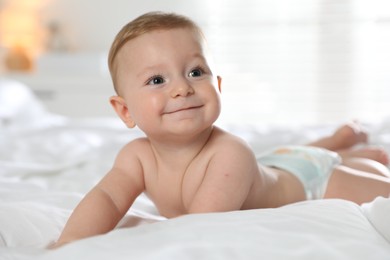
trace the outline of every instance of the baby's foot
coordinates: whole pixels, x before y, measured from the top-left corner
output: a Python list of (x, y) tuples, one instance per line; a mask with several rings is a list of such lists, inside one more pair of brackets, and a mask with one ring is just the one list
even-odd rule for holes
[(362, 143), (367, 143), (368, 139), (368, 135), (367, 134), (362, 128), (360, 125), (354, 122), (352, 122), (342, 126), (335, 131), (332, 136), (329, 137), (329, 144), (330, 150), (335, 150), (333, 151), (347, 149), (352, 147), (355, 145)]
[(352, 157), (359, 158), (364, 158), (373, 160), (385, 165), (389, 165), (389, 156), (387, 152), (383, 149), (379, 147), (369, 146), (360, 148), (352, 149), (348, 149), (335, 151), (343, 158), (354, 158)]

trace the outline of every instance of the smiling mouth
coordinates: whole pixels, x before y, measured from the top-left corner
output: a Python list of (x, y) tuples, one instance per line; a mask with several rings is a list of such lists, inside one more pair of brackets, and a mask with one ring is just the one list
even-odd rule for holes
[(172, 114), (185, 111), (189, 111), (201, 108), (203, 106), (191, 106), (193, 107), (182, 108), (172, 111), (167, 112), (164, 114)]

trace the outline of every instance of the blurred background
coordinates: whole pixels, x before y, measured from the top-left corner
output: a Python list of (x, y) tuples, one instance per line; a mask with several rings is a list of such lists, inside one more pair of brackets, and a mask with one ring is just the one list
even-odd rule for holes
[(140, 1), (118, 0), (0, 0), (0, 78), (16, 80), (28, 86), (50, 111), (72, 117), (98, 117), (115, 116), (107, 100), (113, 91), (106, 64), (107, 53), (113, 38), (124, 24), (145, 12), (158, 10), (176, 12), (189, 16), (203, 28), (214, 56), (218, 71), (223, 78), (223, 110), (220, 120), (229, 123), (282, 124), (292, 125), (337, 123), (353, 119), (365, 121), (378, 121), (390, 115), (390, 1), (377, 0), (212, 0), (185, 1), (181, 0), (146, 0)]

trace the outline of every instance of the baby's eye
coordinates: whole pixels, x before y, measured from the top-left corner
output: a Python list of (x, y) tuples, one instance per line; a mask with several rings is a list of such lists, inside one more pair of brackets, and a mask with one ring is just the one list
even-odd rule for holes
[(156, 85), (163, 84), (165, 81), (163, 77), (161, 76), (154, 76), (147, 81), (147, 85)]
[(199, 68), (195, 68), (197, 69), (193, 69), (189, 74), (190, 77), (198, 77), (202, 76), (204, 72), (203, 69)]

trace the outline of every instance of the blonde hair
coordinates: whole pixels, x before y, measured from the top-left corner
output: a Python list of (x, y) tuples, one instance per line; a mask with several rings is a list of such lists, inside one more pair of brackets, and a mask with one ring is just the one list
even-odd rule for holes
[(198, 25), (188, 18), (184, 16), (172, 13), (154, 12), (150, 12), (145, 14), (138, 17), (127, 24), (119, 31), (114, 40), (111, 46), (108, 57), (108, 63), (111, 76), (116, 93), (118, 93), (118, 88), (116, 78), (117, 66), (115, 63), (115, 59), (119, 51), (127, 42), (140, 36), (147, 33), (157, 30), (167, 30), (181, 28), (188, 28), (197, 32), (203, 37), (203, 33)]

